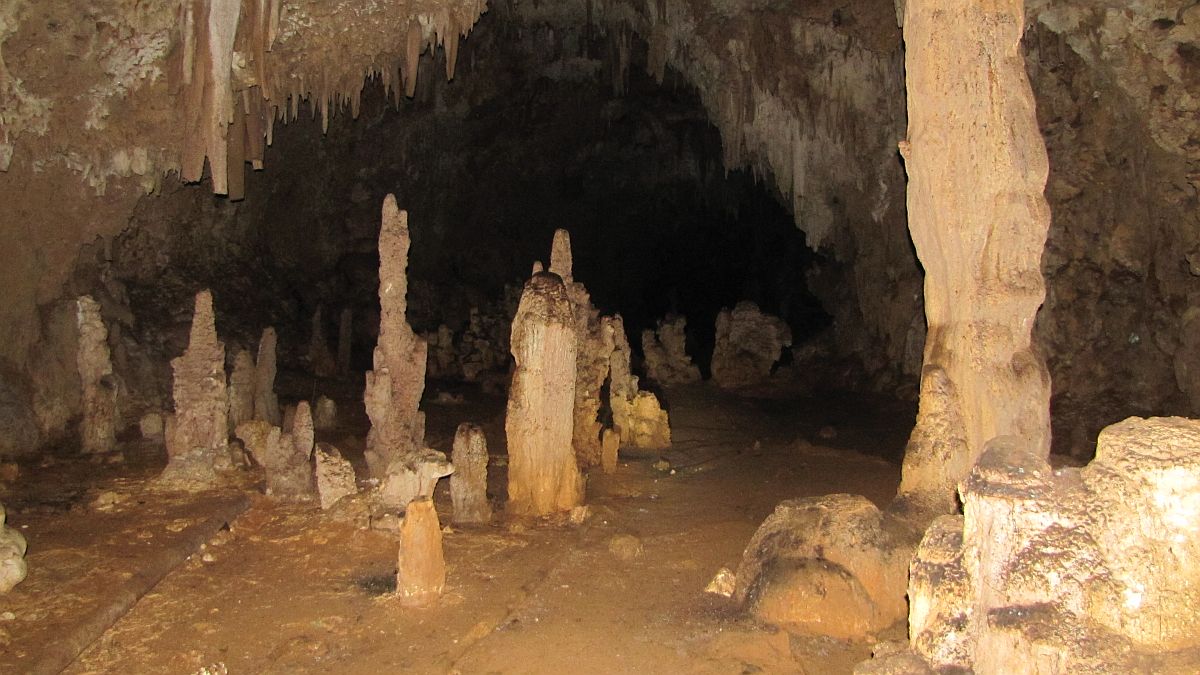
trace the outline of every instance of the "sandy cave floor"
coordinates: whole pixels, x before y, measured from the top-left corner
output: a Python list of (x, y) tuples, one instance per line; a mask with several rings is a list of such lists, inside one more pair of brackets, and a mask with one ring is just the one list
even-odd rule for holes
[[(705, 385), (667, 390), (672, 423), (674, 475), (653, 468), (658, 456), (624, 457), (615, 475), (591, 474), (586, 492), (592, 515), (582, 524), (510, 521), (499, 515), (491, 526), (451, 529), (444, 535), (448, 591), (433, 609), (404, 609), (388, 592), (394, 584), (397, 542), (395, 532), (363, 528), (364, 508), (351, 502), (324, 513), (311, 506), (279, 505), (255, 492), (251, 475), (241, 490), (193, 495), (160, 492), (151, 480), (163, 464), (161, 450), (130, 441), (121, 464), (92, 463), (65, 453), (26, 467), (2, 495), (11, 522), (29, 538), (29, 579), (0, 599), (0, 672), (25, 672), (90, 609), (109, 603), (117, 589), (172, 546), (178, 548), (214, 511), (250, 492), (250, 507), (171, 572), (68, 667), (67, 673), (298, 673), (662, 673), (845, 672), (870, 653), (870, 645), (790, 635), (735, 613), (725, 599), (702, 591), (720, 566), (735, 568), (748, 538), (779, 500), (848, 491), (886, 504), (899, 484), (899, 457), (915, 412), (908, 405), (847, 395), (738, 397)], [(504, 487), (503, 398), (463, 387), (464, 404), (437, 404), (435, 384), (428, 391), (429, 444), (448, 452), (455, 426), (463, 420), (483, 424), (493, 460), (489, 491), (499, 514)], [(360, 454), (367, 420), (349, 404), (354, 387), (349, 385), (340, 428), (318, 438)], [(627, 560), (609, 549), (618, 534), (637, 537), (645, 553)], [(444, 480), (435, 499), (443, 524), (450, 522), (450, 501)], [(826, 425), (838, 430), (836, 439), (819, 438)], [(294, 379), (290, 389), (311, 389)]]

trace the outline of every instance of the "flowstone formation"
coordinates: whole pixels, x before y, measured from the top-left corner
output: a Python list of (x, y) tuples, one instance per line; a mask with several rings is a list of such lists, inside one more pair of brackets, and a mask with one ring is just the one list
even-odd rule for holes
[(0, 503), (0, 593), (6, 593), (26, 578), (27, 572), (27, 564), (24, 558), (27, 548), (26, 540), (22, 534), (6, 525), (6, 511)]
[(209, 486), (217, 480), (217, 470), (229, 467), (226, 380), (224, 365), (224, 345), (217, 339), (211, 293), (206, 290), (197, 293), (188, 349), (183, 355), (172, 360), (175, 413), (167, 422), (166, 441), (168, 464), (162, 474), (163, 480), (190, 487)]
[(512, 327), (511, 345), (515, 364), (505, 422), (509, 454), (507, 510), (516, 515), (541, 516), (569, 510), (583, 502), (583, 483), (572, 444), (576, 386), (577, 334), (574, 326), (575, 314), (562, 279), (556, 274), (542, 272), (534, 275), (526, 285)]
[(981, 673), (1065, 673), (1192, 672), (1200, 642), (1200, 536), (1195, 517), (1200, 511), (1200, 422), (1179, 418), (1130, 418), (1101, 432), (1095, 459), (1085, 468), (1052, 469), (1039, 450), (1026, 448), (1027, 441), (1008, 436), (994, 440), (962, 486), (963, 514), (939, 517), (925, 534), (912, 565), (909, 584), (911, 649), (931, 668)]
[(84, 295), (76, 300), (76, 322), (79, 333), (76, 363), (82, 386), (82, 404), (83, 414), (80, 426), (81, 445), (85, 453), (104, 453), (112, 450), (116, 442), (115, 432), (119, 414), (117, 404), (119, 384), (113, 371), (107, 339), (108, 331), (102, 319), (99, 305), (92, 297)]
[(732, 388), (755, 384), (763, 381), (769, 377), (773, 366), (780, 358), (783, 348), (790, 346), (792, 341), (791, 329), (779, 318), (762, 313), (755, 303), (744, 301), (739, 303), (731, 310), (722, 310), (716, 320), (716, 339), (711, 364), (712, 379), (722, 388)]
[(381, 313), (378, 341), (374, 353), (374, 370), (367, 373), (364, 400), (371, 425), (367, 440), (366, 458), (371, 475), (382, 478), (392, 463), (424, 448), (424, 414), (418, 408), (424, 390), (427, 350), (426, 342), (415, 334), (407, 321), (407, 271), (410, 240), (406, 212), (398, 209), (394, 195), (389, 194), (384, 200), (379, 241), (379, 294)]
[(274, 328), (268, 327), (263, 332), (260, 340), (255, 368), (254, 391), (254, 419), (265, 421), (278, 427), (282, 422), (278, 399), (274, 391), (274, 382), (277, 370), (276, 360), (277, 356), (277, 336)]
[(555, 232), (552, 244), (549, 271), (562, 279), (573, 312), (577, 343), (576, 348), (577, 370), (575, 382), (574, 401), (573, 447), (580, 467), (585, 468), (599, 465), (601, 461), (601, 439), (602, 425), (599, 419), (601, 403), (601, 389), (609, 369), (609, 357), (614, 347), (602, 327), (599, 312), (591, 303), (590, 295), (583, 284), (573, 279), (573, 257), (569, 233), (562, 228)]
[(242, 423), (254, 419), (255, 385), (255, 364), (253, 358), (247, 350), (241, 348), (235, 357), (233, 369), (229, 376), (228, 391), (228, 422), (231, 433)]
[(483, 431), (479, 426), (463, 422), (456, 430), (451, 458), (454, 470), (450, 478), (450, 487), (453, 506), (453, 519), (456, 524), (477, 524), (490, 522), (492, 510), (487, 497), (487, 470), (489, 458), (486, 441)]
[(662, 385), (685, 384), (701, 381), (701, 373), (686, 352), (686, 318), (678, 315), (669, 315), (658, 322), (656, 331), (644, 330), (641, 337), (647, 378)]
[(397, 578), (397, 593), (404, 606), (422, 607), (432, 605), (441, 595), (445, 587), (446, 573), (440, 524), (432, 499), (424, 497), (411, 502), (408, 507), (401, 525)]

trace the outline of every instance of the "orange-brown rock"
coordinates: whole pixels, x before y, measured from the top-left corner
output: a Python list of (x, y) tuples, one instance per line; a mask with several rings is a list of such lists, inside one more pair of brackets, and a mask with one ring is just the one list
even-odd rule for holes
[(397, 594), (404, 606), (425, 607), (433, 604), (442, 595), (446, 580), (446, 570), (443, 551), (441, 526), (432, 500), (426, 496), (413, 501), (408, 506), (401, 526), (397, 578)]

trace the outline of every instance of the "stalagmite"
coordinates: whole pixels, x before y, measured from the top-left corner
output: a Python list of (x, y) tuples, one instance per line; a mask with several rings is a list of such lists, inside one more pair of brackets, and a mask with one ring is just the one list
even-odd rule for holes
[(668, 415), (652, 392), (639, 391), (632, 402), (628, 427), (621, 427), (622, 440), (631, 447), (647, 450), (661, 450), (671, 447), (671, 436)]
[(1030, 344), (1035, 315), (1045, 296), (1041, 265), (1050, 216), (1044, 193), (1049, 166), (1020, 46), (1024, 25), (1024, 4), (1018, 0), (971, 4), (946, 0), (909, 0), (905, 5), (904, 26), (909, 118), (908, 140), (900, 144), (909, 178), (908, 209), (911, 235), (925, 272), (925, 307), (929, 333), (925, 342), (921, 411), (905, 457), (901, 497), (914, 508), (934, 514), (956, 509), (955, 491), (991, 438), (1007, 434), (1025, 439), (1029, 450), (1044, 456), (1049, 452), (1049, 378), (1043, 361)]
[(569, 286), (573, 281), (573, 256), (569, 232), (564, 229), (557, 229), (553, 236), (550, 259), (549, 272), (556, 274), (562, 279), (563, 283)]
[(77, 298), (76, 322), (79, 332), (79, 338), (76, 363), (82, 386), (82, 403), (83, 415), (80, 428), (82, 450), (89, 453), (104, 453), (112, 450), (116, 442), (115, 433), (118, 415), (117, 405), (118, 381), (113, 371), (107, 339), (109, 334), (100, 314), (100, 307), (89, 295)]
[(583, 483), (572, 446), (573, 413), (576, 371), (576, 336), (572, 306), (561, 278), (553, 273), (536, 274), (526, 285), (512, 327), (511, 344), (515, 365), (506, 418), (509, 458), (507, 509), (513, 514), (540, 516), (569, 510), (582, 503)]
[(302, 400), (297, 406), (293, 429), (290, 433), (283, 433), (277, 428), (271, 429), (267, 438), (265, 451), (258, 458), (266, 473), (266, 494), (287, 501), (304, 501), (312, 498), (316, 490), (312, 460), (314, 445), (314, 432), (309, 403)]
[(255, 462), (261, 465), (267, 450), (267, 442), (272, 430), (278, 428), (263, 420), (251, 420), (240, 423), (235, 430), (235, 436), (242, 441), (245, 450)]
[(380, 501), (389, 508), (400, 510), (406, 509), (410, 502), (419, 497), (432, 497), (438, 480), (453, 473), (455, 468), (442, 452), (425, 448), (421, 453), (412, 453), (394, 461), (387, 469), (386, 474), (380, 485), (379, 493)]
[(255, 368), (254, 395), (254, 418), (265, 421), (276, 426), (280, 425), (282, 421), (277, 397), (274, 391), (274, 382), (276, 374), (276, 360), (277, 338), (274, 328), (268, 327), (262, 332)]
[[(632, 375), (630, 363), (630, 348), (625, 334), (623, 320), (618, 316), (603, 318), (606, 343), (612, 346), (608, 367), (609, 391), (609, 405), (618, 434), (616, 442), (642, 450), (660, 450), (670, 447), (670, 431), (668, 415), (654, 394), (646, 391), (638, 391), (638, 377)], [(608, 450), (602, 445), (602, 454)]]
[(339, 317), (339, 325), (337, 349), (337, 364), (338, 372), (344, 375), (349, 373), (351, 368), (352, 343), (353, 339), (353, 310), (347, 307), (342, 310)]
[(326, 443), (318, 443), (314, 455), (316, 488), (321, 508), (326, 510), (332, 507), (344, 497), (357, 493), (355, 472), (350, 462), (343, 458), (337, 448)]
[(331, 377), (337, 373), (337, 365), (325, 339), (322, 308), (318, 305), (311, 319), (310, 338), (308, 350), (308, 362), (312, 373), (320, 377)]
[(602, 435), (601, 467), (604, 474), (613, 474), (617, 469), (619, 450), (621, 443), (621, 433), (615, 429), (605, 429)]
[(716, 339), (711, 365), (712, 378), (720, 387), (738, 387), (758, 383), (769, 377), (773, 366), (780, 358), (783, 348), (791, 345), (792, 338), (790, 330), (786, 323), (776, 317), (762, 313), (754, 302), (738, 302), (733, 310), (723, 310), (718, 316), (716, 322)]
[(401, 526), (397, 578), (397, 595), (405, 606), (421, 607), (432, 605), (440, 596), (445, 586), (446, 574), (440, 523), (432, 500), (427, 497), (412, 501), (406, 512)]
[(478, 425), (463, 423), (457, 428), (451, 457), (454, 471), (450, 478), (450, 487), (454, 510), (454, 523), (459, 524), (471, 524), (486, 523), (490, 521), (492, 514), (491, 506), (487, 497), (487, 471), (489, 458), (486, 441), (483, 431)]
[(686, 318), (681, 316), (669, 315), (659, 322), (656, 331), (644, 330), (641, 337), (647, 378), (662, 385), (683, 384), (701, 381), (701, 373), (686, 352)]
[(383, 205), (379, 244), (380, 267), (379, 274), (379, 293), (381, 312), (378, 342), (374, 351), (374, 370), (367, 373), (364, 399), (371, 426), (367, 441), (366, 457), (372, 475), (380, 478), (394, 461), (419, 451), (424, 446), (424, 414), (418, 408), (424, 390), (427, 349), (425, 341), (415, 334), (407, 321), (407, 270), (410, 241), (406, 212), (398, 210), (394, 195), (387, 195)]
[(228, 423), (231, 432), (236, 430), (237, 426), (246, 421), (254, 418), (255, 366), (252, 356), (247, 350), (240, 349), (235, 357), (233, 369), (229, 377), (228, 396)]
[(0, 503), (0, 594), (8, 592), (26, 578), (27, 572), (27, 564), (24, 558), (27, 548), (24, 536), (19, 532), (6, 525), (6, 513), (4, 507)]
[(224, 345), (217, 340), (211, 293), (206, 290), (197, 293), (188, 349), (183, 355), (172, 360), (175, 413), (167, 427), (166, 441), (168, 464), (162, 475), (164, 480), (189, 486), (211, 485), (217, 477), (216, 471), (229, 466), (227, 447), (228, 431)]
[(321, 395), (317, 400), (313, 413), (314, 428), (319, 431), (326, 431), (334, 429), (337, 424), (337, 418), (338, 412), (336, 403), (331, 399)]

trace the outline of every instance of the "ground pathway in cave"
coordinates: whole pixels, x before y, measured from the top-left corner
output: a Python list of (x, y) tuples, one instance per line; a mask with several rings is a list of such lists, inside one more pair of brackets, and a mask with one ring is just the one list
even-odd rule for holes
[[(655, 467), (658, 455), (623, 459), (615, 475), (592, 474), (586, 491), (591, 514), (583, 524), (511, 521), (498, 517), (490, 527), (450, 528), (444, 541), (448, 572), (447, 593), (433, 609), (403, 609), (389, 593), (397, 550), (394, 532), (359, 528), (363, 512), (347, 507), (324, 513), (254, 497), (249, 509), (198, 553), (174, 570), (83, 654), (66, 672), (277, 673), (623, 673), (846, 672), (871, 649), (826, 639), (801, 639), (744, 618), (704, 587), (721, 566), (735, 567), (753, 530), (781, 499), (841, 492), (861, 493), (882, 505), (892, 498), (899, 479), (898, 457), (913, 414), (910, 406), (846, 395), (767, 397), (736, 396), (703, 385), (667, 390), (674, 436), (673, 473)], [(137, 550), (182, 528), (219, 494), (174, 503), (181, 513), (172, 512), (141, 487), (143, 477), (102, 479), (74, 495), (77, 506), (19, 511), (12, 521), (30, 524), (30, 579), (0, 603), (16, 617), (4, 623), (0, 671), (22, 672), (68, 610), (104, 601), (105, 590), (138, 563)], [(427, 404), (431, 445), (446, 450), (455, 424), (465, 420), (484, 424), (494, 464), (503, 458), (503, 399), (468, 390), (463, 404)], [(121, 495), (115, 508), (88, 506), (107, 489)], [(79, 532), (58, 537), (37, 531), (70, 521)], [(450, 501), (440, 485), (436, 502), (444, 523), (449, 522)], [(490, 493), (503, 495), (503, 467), (492, 469)], [(352, 433), (330, 440), (353, 446)]]

